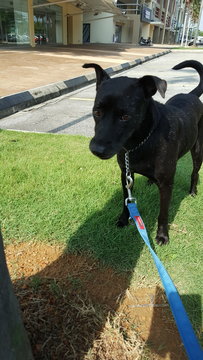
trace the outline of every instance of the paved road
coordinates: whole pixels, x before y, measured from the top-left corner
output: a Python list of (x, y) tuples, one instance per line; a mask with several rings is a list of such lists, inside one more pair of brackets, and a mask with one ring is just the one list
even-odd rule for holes
[[(0, 120), (0, 128), (5, 129), (9, 129), (22, 131), (43, 132), (57, 134), (76, 134), (88, 136), (92, 136), (94, 131), (94, 125), (91, 113), (95, 94), (95, 84), (64, 96), (25, 110), (8, 117)], [(128, 71), (123, 72), (122, 75), (133, 77), (140, 77), (147, 74), (156, 75), (166, 80), (168, 84), (168, 88), (165, 99), (162, 99), (158, 93), (153, 97), (160, 102), (164, 102), (172, 96), (180, 92), (187, 93), (197, 85), (199, 78), (195, 71), (191, 69), (186, 69), (178, 71), (170, 70), (173, 66), (186, 59), (194, 59), (202, 62), (203, 58), (203, 51), (173, 51), (172, 53), (150, 61), (134, 68)]]

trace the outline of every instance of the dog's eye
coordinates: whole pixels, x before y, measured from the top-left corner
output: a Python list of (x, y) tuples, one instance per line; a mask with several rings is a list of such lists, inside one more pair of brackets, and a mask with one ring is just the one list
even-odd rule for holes
[(94, 117), (98, 118), (102, 116), (102, 112), (100, 110), (97, 110), (93, 111), (93, 113)]
[(129, 115), (125, 114), (123, 115), (122, 115), (120, 119), (122, 120), (120, 121), (128, 121), (129, 119)]

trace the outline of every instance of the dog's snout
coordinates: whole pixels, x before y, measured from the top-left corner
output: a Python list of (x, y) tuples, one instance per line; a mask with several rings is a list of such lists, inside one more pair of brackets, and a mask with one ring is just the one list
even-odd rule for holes
[(111, 154), (107, 151), (107, 150), (106, 146), (102, 144), (95, 142), (93, 138), (92, 141), (90, 143), (90, 149), (92, 153), (102, 159), (107, 159), (111, 157), (113, 155)]
[(105, 147), (102, 145), (100, 145), (93, 143), (90, 144), (90, 149), (93, 154), (99, 157), (101, 157), (105, 156)]

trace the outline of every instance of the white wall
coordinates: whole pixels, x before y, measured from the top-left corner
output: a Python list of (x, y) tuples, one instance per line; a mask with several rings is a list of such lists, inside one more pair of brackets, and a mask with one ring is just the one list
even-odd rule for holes
[(90, 25), (90, 42), (93, 43), (112, 43), (113, 41), (113, 35), (115, 31), (114, 25), (113, 18), (112, 14), (108, 13), (101, 13), (95, 16), (92, 14), (84, 14), (83, 19), (83, 23), (89, 23)]

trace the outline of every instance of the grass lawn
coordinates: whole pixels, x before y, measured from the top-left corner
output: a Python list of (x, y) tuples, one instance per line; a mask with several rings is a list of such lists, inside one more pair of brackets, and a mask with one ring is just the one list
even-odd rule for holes
[(197, 50), (202, 50), (203, 48), (202, 46), (197, 47), (199, 46), (181, 46), (179, 47), (175, 47), (171, 49), (174, 50), (194, 50), (192, 51)]
[[(63, 244), (69, 252), (87, 253), (99, 259), (102, 263), (112, 267), (118, 271), (129, 273), (130, 281), (133, 286), (142, 286), (155, 285), (160, 283), (155, 267), (147, 248), (143, 245), (143, 241), (133, 226), (122, 229), (117, 229), (115, 223), (122, 206), (122, 195), (120, 181), (120, 172), (116, 162), (116, 158), (106, 161), (102, 161), (91, 154), (88, 147), (89, 139), (79, 136), (22, 133), (18, 132), (0, 131), (0, 138), (0, 189), (1, 195), (0, 212), (1, 226), (5, 243), (31, 240)], [(137, 199), (139, 209), (156, 252), (164, 264), (183, 298), (194, 324), (200, 322), (203, 270), (203, 253), (202, 249), (203, 227), (203, 168), (200, 172), (200, 181), (198, 187), (198, 195), (194, 198), (188, 195), (192, 162), (188, 153), (178, 164), (170, 213), (170, 245), (161, 247), (156, 245), (154, 239), (156, 234), (157, 218), (159, 207), (158, 191), (155, 185), (149, 187), (145, 178), (141, 176), (136, 176), (134, 193)]]

